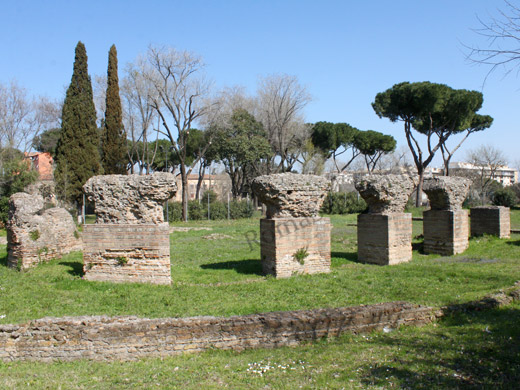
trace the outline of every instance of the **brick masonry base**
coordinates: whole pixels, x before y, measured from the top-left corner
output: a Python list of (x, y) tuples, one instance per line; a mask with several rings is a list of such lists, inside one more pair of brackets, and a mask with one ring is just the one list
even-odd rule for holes
[[(260, 219), (261, 255), (262, 268), (265, 274), (273, 275), (278, 278), (290, 277), (294, 274), (303, 274), (326, 273), (330, 272), (330, 242), (331, 226), (329, 218), (313, 217), (300, 218)], [(307, 255), (299, 261), (295, 256), (299, 250), (302, 254), (306, 250)]]
[(486, 234), (498, 236), (500, 238), (510, 238), (510, 208), (499, 206), (484, 206), (482, 207), (475, 207), (470, 209), (471, 223), (471, 236), (480, 236)]
[(431, 253), (445, 255), (452, 255), (464, 252), (468, 248), (469, 242), (468, 238), (469, 234), (469, 222), (467, 210), (458, 210), (454, 211), (446, 210), (428, 210), (423, 212), (424, 253)]
[(127, 282), (162, 284), (171, 284), (171, 278), (169, 229), (167, 224), (154, 225), (106, 224), (84, 225), (83, 239), (84, 245), (83, 257), (85, 274), (84, 279), (94, 281)]
[(362, 214), (358, 215), (357, 231), (358, 245), (358, 260), (364, 262), (382, 265), (392, 265), (410, 261), (412, 258), (412, 247), (411, 243), (412, 235), (412, 217), (410, 213), (392, 213), (388, 214)]
[(0, 361), (25, 360), (50, 361), (56, 360), (67, 361), (81, 359), (104, 360), (133, 360), (149, 356), (160, 357), (189, 352), (197, 352), (212, 348), (240, 350), (252, 348), (268, 348), (298, 344), (303, 341), (311, 341), (330, 336), (338, 336), (344, 332), (359, 333), (380, 330), (384, 327), (395, 328), (404, 324), (419, 325), (431, 322), (436, 318), (433, 309), (404, 302), (393, 302), (374, 305), (332, 309), (280, 312), (228, 317), (206, 317), (150, 319), (133, 317), (111, 317), (102, 316), (45, 318), (18, 325), (0, 325)]

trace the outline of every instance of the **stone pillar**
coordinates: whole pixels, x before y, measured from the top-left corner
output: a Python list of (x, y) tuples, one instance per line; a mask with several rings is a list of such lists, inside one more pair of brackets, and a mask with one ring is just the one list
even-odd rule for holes
[(6, 226), (8, 246), (8, 266), (12, 268), (26, 269), (45, 261), (55, 258), (61, 258), (65, 253), (82, 250), (82, 243), (72, 217), (65, 209), (56, 207), (45, 209), (44, 198), (39, 194), (15, 193), (9, 198), (9, 219)]
[(254, 179), (252, 188), (257, 197), (267, 208), (266, 218), (260, 221), (261, 259), (263, 272), (274, 276), (278, 278), (289, 277), (295, 274), (309, 274), (330, 272), (330, 238), (331, 226), (329, 218), (322, 218), (317, 215), (325, 198), (329, 185), (328, 180), (320, 176), (285, 173), (283, 174), (261, 176)]
[(83, 254), (85, 279), (96, 281), (154, 283), (152, 284), (171, 284), (169, 226), (164, 222), (162, 205), (176, 193), (175, 175), (168, 173), (155, 173), (151, 175), (115, 175), (97, 176), (89, 179), (83, 188), (89, 200), (95, 202), (96, 223), (92, 225), (85, 225), (83, 234), (84, 246)]
[(444, 255), (452, 255), (464, 252), (468, 246), (469, 226), (468, 211), (462, 209), (462, 204), (468, 193), (471, 182), (469, 179), (458, 177), (442, 177), (428, 178), (424, 180), (423, 190), (427, 195), (429, 199), (431, 209), (423, 212), (424, 253), (432, 253)]
[(500, 238), (510, 238), (510, 209), (502, 206), (480, 206), (476, 207), (472, 207), (470, 211), (471, 213), (470, 217), (471, 221), (471, 236), (480, 236), (486, 234), (498, 236)]
[(357, 235), (358, 241), (358, 261), (382, 265), (392, 265), (410, 261), (412, 257), (412, 219), (410, 213), (404, 213), (404, 209), (414, 187), (413, 182), (407, 175), (375, 175), (359, 176), (355, 178), (355, 185), (361, 196), (367, 203), (369, 207), (368, 213), (358, 215)]

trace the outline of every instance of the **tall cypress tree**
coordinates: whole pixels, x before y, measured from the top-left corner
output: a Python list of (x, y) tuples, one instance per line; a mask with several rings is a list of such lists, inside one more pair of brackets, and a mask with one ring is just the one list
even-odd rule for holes
[(107, 78), (106, 105), (102, 147), (102, 162), (105, 174), (126, 174), (127, 157), (126, 150), (126, 136), (122, 121), (122, 112), (118, 81), (118, 74), (117, 51), (115, 45), (112, 45), (109, 51)]
[(82, 187), (89, 178), (103, 173), (99, 152), (100, 139), (96, 124), (96, 113), (93, 98), (91, 80), (88, 74), (87, 57), (85, 46), (82, 42), (78, 42), (75, 51), (75, 58), (71, 82), (66, 94), (62, 112), (62, 118), (61, 135), (56, 150), (56, 164), (55, 177), (57, 194), (62, 199), (74, 203), (79, 206), (82, 202)]

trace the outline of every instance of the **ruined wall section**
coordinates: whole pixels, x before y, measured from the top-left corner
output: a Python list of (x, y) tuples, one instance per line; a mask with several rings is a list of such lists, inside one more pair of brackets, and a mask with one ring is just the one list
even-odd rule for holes
[(102, 360), (133, 360), (145, 357), (163, 357), (189, 352), (198, 352), (213, 348), (239, 350), (254, 348), (269, 348), (296, 345), (303, 342), (349, 333), (362, 333), (405, 325), (419, 325), (428, 323), (435, 319), (435, 312), (430, 308), (403, 302), (394, 302), (367, 306), (299, 311), (279, 312), (228, 317), (206, 317), (150, 319), (133, 317), (79, 317), (45, 318), (20, 325), (0, 325), (0, 361), (26, 360), (49, 361), (57, 360), (66, 361), (81, 359)]
[(6, 226), (8, 246), (8, 266), (13, 268), (26, 269), (54, 258), (59, 258), (68, 253), (82, 250), (82, 242), (72, 217), (65, 209), (55, 207), (44, 210), (44, 200), (42, 196), (36, 194), (16, 193), (11, 196), (9, 202), (9, 219)]

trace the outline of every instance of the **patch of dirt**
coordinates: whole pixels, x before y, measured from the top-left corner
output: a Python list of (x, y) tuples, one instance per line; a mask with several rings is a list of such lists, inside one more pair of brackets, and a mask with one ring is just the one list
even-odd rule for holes
[(209, 231), (213, 230), (213, 228), (207, 227), (170, 227), (169, 233), (176, 232), (180, 232), (197, 231), (206, 230), (204, 231)]
[(230, 239), (234, 237), (231, 237), (231, 236), (219, 233), (215, 233), (205, 236), (201, 237), (208, 240), (215, 240), (226, 239)]

